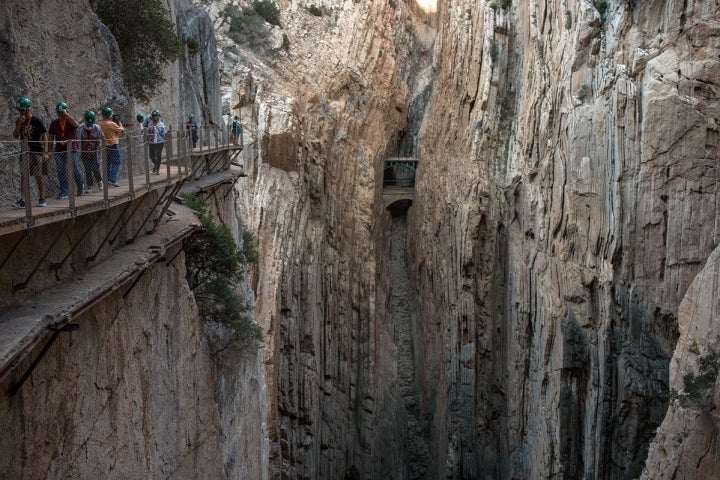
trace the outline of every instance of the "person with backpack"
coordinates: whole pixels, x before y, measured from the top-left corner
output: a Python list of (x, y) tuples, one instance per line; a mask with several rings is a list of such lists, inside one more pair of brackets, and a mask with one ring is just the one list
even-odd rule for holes
[(48, 130), (49, 138), (49, 142), (54, 145), (54, 154), (59, 186), (59, 192), (58, 199), (63, 200), (68, 198), (68, 186), (67, 170), (68, 150), (71, 150), (71, 156), (73, 175), (77, 189), (77, 195), (84, 195), (82, 176), (79, 169), (79, 156), (76, 138), (77, 129), (79, 125), (77, 121), (68, 111), (68, 105), (62, 101), (57, 103), (56, 108), (57, 118), (50, 123)]
[(143, 122), (145, 118), (143, 114), (137, 114), (136, 117), (138, 133), (142, 136), (145, 127)]
[(124, 130), (124, 128), (119, 120), (115, 121), (111, 107), (107, 106), (102, 108), (101, 113), (103, 118), (99, 125), (105, 138), (107, 161), (107, 177), (108, 184), (115, 187), (119, 187), (118, 180), (121, 164), (121, 153), (119, 149), (119, 136)]
[(192, 148), (196, 148), (197, 142), (199, 137), (198, 132), (198, 126), (194, 119), (193, 114), (190, 114), (187, 121), (186, 125), (186, 129), (188, 134), (191, 138), (192, 142)]
[(157, 110), (153, 110), (151, 114), (151, 120), (145, 128), (145, 136), (146, 140), (149, 145), (149, 155), (153, 165), (152, 173), (159, 174), (162, 152), (167, 132), (163, 123), (160, 119), (160, 112)]
[(25, 192), (23, 186), (29, 186), (28, 174), (34, 176), (36, 181), (39, 195), (38, 207), (48, 206), (45, 197), (45, 185), (43, 175), (47, 174), (47, 162), (49, 158), (49, 146), (46, 126), (41, 117), (31, 114), (32, 103), (28, 98), (22, 97), (16, 101), (16, 109), (19, 113), (13, 132), (13, 138), (27, 141), (29, 160), (29, 169), (25, 169), (21, 163), (20, 167), (21, 175), (21, 197), (12, 206), (19, 209), (25, 208), (25, 202), (23, 197), (26, 193), (29, 198), (29, 191)]
[(95, 183), (98, 182), (98, 191), (103, 191), (102, 177), (100, 171), (98, 156), (104, 137), (102, 129), (95, 123), (96, 116), (93, 111), (89, 110), (84, 113), (84, 122), (78, 127), (76, 135), (80, 144), (80, 156), (85, 170), (87, 190), (84, 193), (93, 193)]
[(232, 138), (232, 142), (234, 145), (238, 145), (238, 140), (243, 132), (242, 126), (238, 116), (234, 116), (231, 127)]

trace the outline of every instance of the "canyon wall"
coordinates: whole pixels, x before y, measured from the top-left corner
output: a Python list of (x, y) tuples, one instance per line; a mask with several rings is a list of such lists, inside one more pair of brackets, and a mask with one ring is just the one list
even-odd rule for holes
[(669, 397), (668, 368), (678, 336), (678, 309), (689, 285), (717, 244), (719, 77), (718, 2), (548, 2), (515, 3), (508, 7), (462, 8), (463, 2), (448, 2), (442, 7), (438, 67), (431, 104), (420, 135), (418, 184), (410, 221), (409, 240), (418, 299), (423, 365), (422, 385), (432, 423), (437, 475), (452, 478), (634, 478), (641, 474), (649, 444), (664, 417)]
[[(424, 15), (408, 2), (322, 2), (324, 13), (316, 16), (304, 2), (282, 2), (282, 29), (291, 43), (287, 52), (278, 47), (268, 63), (253, 56), (238, 71), (237, 90), (257, 131), (247, 164), (250, 174), (244, 204), (260, 237), (262, 259), (258, 272), (258, 317), (273, 345), (266, 351), (273, 475), (285, 478), (579, 478), (633, 478), (641, 475), (649, 448), (670, 404), (670, 361), (682, 330), (677, 327), (680, 303), (717, 243), (718, 77), (718, 2), (597, 2), (561, 0), (541, 2), (440, 2), (437, 15)], [(414, 202), (407, 215), (408, 293), (390, 274), (397, 240), (390, 214), (380, 204), (383, 159), (405, 149), (410, 137), (417, 138), (418, 171)], [(409, 465), (423, 450), (429, 452), (427, 465)], [(391, 313), (399, 304), (408, 304), (409, 315)], [(687, 475), (702, 478), (706, 462)]]
[[(248, 177), (237, 184), (238, 204), (219, 198), (215, 212), (236, 230), (242, 217), (257, 235), (260, 261), (252, 273), (257, 300), (255, 314), (266, 335), (261, 360), (236, 357), (206, 344), (183, 278), (182, 258), (152, 268), (126, 299), (110, 298), (83, 317), (84, 330), (63, 338), (14, 398), (4, 397), (2, 424), (18, 440), (1, 462), (18, 477), (90, 475), (121, 478), (149, 472), (157, 475), (265, 478), (651, 478), (707, 478), (716, 466), (714, 413), (681, 406), (669, 394), (716, 344), (718, 103), (720, 7), (717, 1), (441, 1), (437, 14), (423, 14), (413, 2), (328, 0), (317, 3), (281, 0), (281, 26), (269, 29), (269, 41), (259, 50), (220, 39), (222, 73), (233, 85), (226, 104), (246, 122), (246, 147), (241, 158)], [(7, 73), (0, 86), (8, 99), (27, 93), (50, 114), (56, 94), (73, 79), (43, 84), (66, 68), (30, 43), (30, 8), (44, 9), (42, 2), (10, 2), (2, 19)], [(382, 208), (383, 160), (398, 154), (419, 158), (413, 204), (406, 213)], [(87, 68), (99, 85), (91, 94), (103, 102), (122, 91), (105, 30), (90, 13), (76, 22), (103, 60)], [(207, 106), (183, 73), (205, 62), (188, 57), (156, 104), (174, 118)], [(229, 26), (218, 14), (226, 3), (202, 1), (222, 36)], [(54, 35), (63, 38), (61, 21), (36, 43), (50, 49)], [(83, 102), (67, 93), (70, 105)]]
[[(13, 362), (4, 364), (0, 398), (0, 424), (5, 432), (0, 468), (6, 478), (266, 478), (268, 469), (264, 372), (256, 351), (237, 351), (225, 332), (199, 320), (196, 304), (186, 281), (182, 243), (173, 243), (172, 251), (164, 251), (167, 240), (198, 219), (185, 207), (174, 203), (148, 236), (149, 216), (158, 199), (158, 192), (141, 193), (136, 200), (138, 208), (110, 207), (98, 212), (60, 218), (54, 223), (2, 236), (0, 243), (3, 261), (0, 273), (0, 291), (3, 361), (9, 344)], [(7, 104), (0, 117), (2, 140), (9, 140), (16, 119), (15, 100), (20, 96), (31, 97), (35, 113), (51, 120), (57, 100), (65, 100), (76, 117), (86, 109), (110, 104), (124, 119), (136, 113), (124, 87), (119, 53), (112, 35), (98, 20), (87, 1), (74, 0), (60, 7), (44, 1), (4, 2), (0, 8), (0, 65), (3, 69), (0, 90)], [(151, 108), (160, 108), (169, 121), (182, 121), (187, 112), (205, 112), (205, 118), (220, 118), (219, 75), (213, 33), (206, 12), (179, 1), (170, 6), (181, 34), (209, 47), (194, 55), (189, 52), (168, 67), (168, 81)], [(235, 184), (223, 182), (207, 197), (211, 214), (227, 226), (238, 242), (242, 239), (241, 219), (237, 213)], [(0, 142), (2, 203), (9, 206), (18, 190), (17, 156), (11, 154), (17, 142)], [(54, 322), (70, 321), (77, 330), (56, 331)], [(32, 323), (29, 338), (18, 333), (28, 331), (24, 323)], [(28, 283), (23, 289), (13, 288), (20, 280)], [(252, 291), (244, 285), (246, 297), (252, 301)]]

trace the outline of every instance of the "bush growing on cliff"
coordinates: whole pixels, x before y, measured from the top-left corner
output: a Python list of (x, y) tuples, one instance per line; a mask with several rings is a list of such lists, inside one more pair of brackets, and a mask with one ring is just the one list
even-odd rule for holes
[(203, 199), (185, 194), (183, 198), (188, 206), (198, 212), (204, 231), (191, 237), (184, 247), (186, 259), (186, 277), (189, 285), (194, 294), (200, 315), (203, 319), (223, 324), (232, 329), (236, 341), (242, 346), (256, 346), (261, 339), (261, 329), (249, 315), (249, 306), (239, 295), (236, 287), (244, 278), (247, 264), (257, 262), (257, 256), (252, 235), (248, 230), (243, 230), (243, 247), (239, 249), (227, 227), (215, 221), (207, 212), (207, 205)]
[(228, 5), (221, 11), (221, 16), (229, 23), (228, 30), (228, 36), (237, 43), (246, 45), (254, 50), (262, 52), (267, 46), (270, 33), (265, 24), (265, 20), (260, 16), (256, 10), (251, 7), (244, 7), (241, 9), (234, 5)]
[(252, 4), (253, 9), (271, 25), (280, 26), (280, 9), (274, 1), (270, 0), (255, 0)]
[(132, 96), (143, 101), (148, 101), (158, 90), (164, 81), (163, 68), (179, 56), (182, 44), (169, 17), (169, 13), (160, 0), (98, 0), (96, 14), (110, 30), (118, 43), (123, 63), (123, 74), (126, 86)]
[(684, 375), (683, 380), (684, 387), (683, 392), (671, 391), (671, 398), (678, 400), (681, 406), (685, 408), (692, 408), (704, 411), (714, 409), (714, 402), (712, 395), (716, 381), (720, 372), (720, 355), (710, 348), (709, 354), (702, 356), (698, 359), (698, 370), (695, 372), (690, 372)]

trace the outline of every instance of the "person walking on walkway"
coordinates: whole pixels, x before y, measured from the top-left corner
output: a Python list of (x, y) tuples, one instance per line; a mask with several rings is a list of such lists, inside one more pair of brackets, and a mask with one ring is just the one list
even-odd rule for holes
[(77, 188), (77, 194), (80, 195), (84, 194), (82, 177), (79, 167), (79, 157), (76, 132), (79, 125), (77, 121), (68, 111), (68, 105), (61, 101), (56, 106), (56, 110), (57, 118), (50, 123), (48, 130), (49, 138), (49, 142), (54, 144), (54, 154), (59, 186), (59, 192), (58, 199), (62, 200), (68, 198), (68, 186), (67, 169), (68, 151), (70, 148), (71, 154), (72, 167), (74, 180)]
[(199, 137), (198, 132), (198, 126), (194, 119), (193, 114), (190, 114), (187, 121), (186, 125), (186, 129), (188, 134), (191, 138), (192, 142), (192, 148), (196, 148), (197, 142)]
[(151, 116), (151, 120), (146, 127), (145, 132), (145, 138), (149, 145), (149, 155), (153, 165), (152, 173), (159, 174), (162, 152), (164, 146), (165, 138), (167, 132), (163, 123), (160, 119), (160, 112), (157, 110), (153, 110)]
[(97, 182), (99, 191), (103, 190), (102, 178), (99, 166), (98, 153), (104, 139), (102, 129), (95, 123), (96, 119), (96, 115), (93, 111), (89, 110), (84, 113), (84, 121), (78, 128), (76, 135), (80, 142), (81, 157), (85, 172), (87, 189), (85, 193), (94, 193), (94, 183)]
[(242, 126), (238, 116), (234, 116), (231, 126), (232, 140), (233, 145), (238, 145), (238, 141), (243, 132)]
[(42, 118), (31, 113), (32, 102), (27, 98), (21, 96), (16, 103), (16, 109), (19, 113), (13, 132), (13, 139), (27, 140), (28, 148), (28, 160), (29, 168), (25, 168), (21, 159), (20, 169), (21, 173), (21, 197), (12, 206), (16, 208), (25, 208), (25, 198), (29, 199), (30, 195), (29, 188), (29, 175), (33, 175), (36, 181), (39, 195), (38, 206), (43, 207), (47, 206), (45, 195), (45, 187), (43, 175), (47, 173), (47, 167), (46, 163), (49, 158), (49, 148), (47, 130)]
[(136, 117), (137, 127), (137, 132), (141, 135), (143, 135), (145, 127), (145, 116), (142, 114), (137, 114)]
[(107, 177), (108, 184), (115, 187), (119, 187), (118, 180), (121, 164), (121, 154), (119, 148), (119, 135), (125, 130), (120, 121), (113, 118), (113, 111), (108, 105), (100, 110), (103, 118), (99, 125), (105, 138), (107, 159)]

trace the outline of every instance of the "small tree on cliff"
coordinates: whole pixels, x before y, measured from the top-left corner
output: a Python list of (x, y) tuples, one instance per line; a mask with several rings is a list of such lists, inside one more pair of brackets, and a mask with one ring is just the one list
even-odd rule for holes
[(182, 44), (169, 17), (169, 13), (160, 0), (98, 0), (96, 13), (113, 34), (118, 44), (122, 58), (124, 80), (130, 94), (134, 97), (146, 102), (155, 94), (164, 80), (163, 69), (167, 64), (175, 60), (180, 53)]
[(242, 346), (254, 346), (261, 338), (261, 329), (248, 314), (249, 307), (238, 294), (236, 285), (243, 281), (247, 265), (257, 260), (253, 237), (248, 230), (243, 230), (243, 247), (239, 249), (227, 227), (215, 221), (207, 212), (207, 204), (200, 198), (186, 194), (183, 198), (190, 208), (198, 212), (204, 231), (191, 237), (184, 247), (186, 259), (186, 278), (195, 297), (200, 315), (203, 319), (224, 324), (233, 330), (235, 339)]

